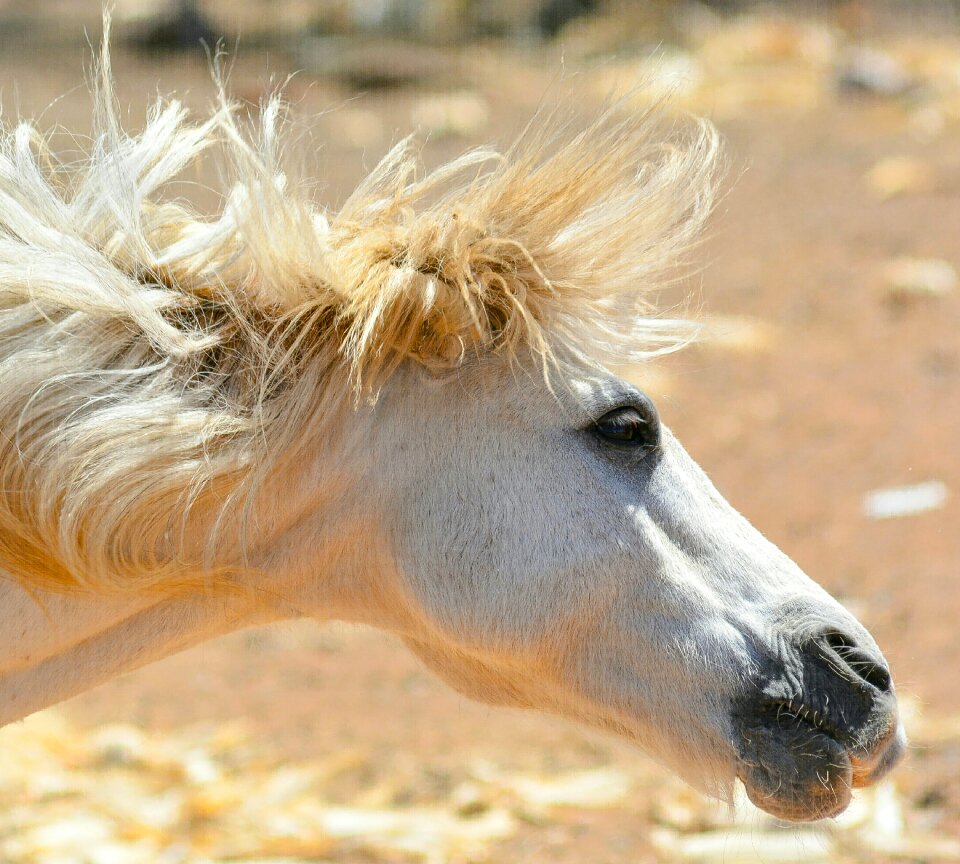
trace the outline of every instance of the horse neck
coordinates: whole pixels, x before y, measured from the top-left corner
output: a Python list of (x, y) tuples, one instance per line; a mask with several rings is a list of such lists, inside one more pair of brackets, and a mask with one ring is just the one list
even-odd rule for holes
[(146, 664), (237, 629), (306, 615), (317, 618), (340, 618), (397, 630), (403, 602), (392, 586), (392, 558), (381, 539), (374, 505), (352, 493), (353, 474), (342, 466), (306, 472), (298, 464), (264, 484), (255, 503), (257, 533), (247, 537), (246, 567), (232, 573), (228, 582), (165, 593), (149, 587), (124, 593), (58, 592), (39, 590), (0, 572), (0, 725), (11, 722)]
[(174, 589), (148, 582), (138, 586), (135, 579), (123, 589), (98, 584), (68, 586), (61, 590), (33, 584), (29, 576), (18, 578), (0, 572), (0, 725), (11, 722), (134, 669), (230, 631), (282, 617), (272, 604), (258, 599), (255, 581), (242, 573), (224, 585), (212, 577), (208, 584), (179, 585)]
[(146, 594), (124, 597), (105, 597), (88, 594), (54, 594), (28, 591), (15, 581), (0, 577), (0, 726), (16, 720), (136, 668), (242, 626), (265, 623), (279, 616), (267, 606), (254, 602), (249, 594), (237, 592), (228, 596), (197, 592), (169, 597)]

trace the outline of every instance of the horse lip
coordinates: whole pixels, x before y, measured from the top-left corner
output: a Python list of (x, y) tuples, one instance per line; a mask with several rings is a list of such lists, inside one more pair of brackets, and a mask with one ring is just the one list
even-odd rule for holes
[(807, 821), (835, 816), (846, 809), (852, 788), (870, 785), (876, 782), (896, 764), (906, 748), (906, 738), (894, 708), (887, 717), (882, 733), (866, 744), (857, 740), (855, 733), (836, 725), (833, 717), (796, 699), (768, 698), (757, 704), (751, 714), (739, 714), (737, 752), (739, 765), (737, 773), (753, 803), (775, 816), (793, 821)]
[(847, 748), (830, 735), (809, 723), (796, 724), (773, 733), (776, 726), (762, 723), (745, 732), (739, 755), (737, 775), (754, 805), (778, 818), (796, 822), (805, 822), (836, 816), (846, 808), (851, 798), (853, 769)]
[(906, 734), (903, 725), (898, 720), (890, 726), (888, 733), (872, 745), (869, 753), (862, 755), (850, 752), (849, 756), (853, 770), (853, 784), (857, 789), (876, 783), (892, 770), (904, 755), (908, 745)]
[(817, 734), (826, 736), (843, 748), (851, 763), (854, 773), (854, 785), (858, 787), (866, 786), (875, 782), (895, 765), (906, 749), (907, 743), (905, 732), (897, 714), (893, 713), (884, 733), (865, 747), (855, 742), (850, 733), (841, 730), (826, 711), (818, 711), (795, 699), (770, 698), (759, 707), (758, 714), (761, 722), (767, 721), (772, 717), (776, 726), (785, 718), (791, 722), (808, 727)]
[(785, 714), (787, 719), (809, 726), (819, 733), (828, 736), (846, 749), (842, 734), (825, 711), (818, 711), (797, 700), (789, 699), (778, 699), (774, 698), (766, 701), (760, 708), (759, 712), (762, 718), (774, 713), (777, 724)]

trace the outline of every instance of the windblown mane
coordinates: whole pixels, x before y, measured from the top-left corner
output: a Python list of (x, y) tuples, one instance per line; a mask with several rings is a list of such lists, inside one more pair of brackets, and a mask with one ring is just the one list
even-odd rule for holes
[[(535, 122), (506, 153), (477, 149), (423, 176), (410, 139), (396, 145), (335, 214), (323, 210), (281, 171), (280, 102), (266, 102), (255, 134), (245, 134), (225, 96), (207, 121), (191, 124), (177, 101), (158, 101), (138, 136), (119, 128), (105, 49), (95, 96), (96, 131), (89, 153), (80, 163), (60, 164), (31, 124), (1, 129), (0, 172), (0, 568), (30, 588), (122, 590), (194, 578), (213, 567), (210, 551), (183, 548), (187, 519), (204, 512), (212, 536), (218, 512), (238, 505), (245, 489), (345, 402), (370, 397), (402, 360), (448, 367), (490, 350), (510, 359), (531, 350), (548, 362), (561, 353), (621, 361), (670, 348), (678, 339), (675, 323), (656, 318), (646, 299), (661, 273), (675, 265), (711, 209), (718, 144), (708, 125), (667, 128), (654, 109), (638, 115), (609, 107), (585, 129), (551, 118)], [(226, 159), (232, 173), (219, 216), (208, 220), (169, 194), (169, 185), (186, 166), (211, 149)]]

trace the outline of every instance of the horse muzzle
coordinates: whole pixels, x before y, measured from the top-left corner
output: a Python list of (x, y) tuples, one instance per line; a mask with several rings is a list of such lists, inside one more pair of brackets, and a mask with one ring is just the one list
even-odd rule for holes
[(888, 666), (868, 636), (859, 641), (850, 636), (851, 629), (824, 628), (818, 633), (804, 637), (799, 644), (776, 652), (778, 658), (766, 664), (753, 691), (742, 698), (733, 710), (739, 776), (752, 803), (775, 816), (792, 821), (807, 821), (839, 815), (850, 801), (852, 789), (875, 783), (893, 767), (906, 749), (906, 738), (898, 717), (897, 702)]

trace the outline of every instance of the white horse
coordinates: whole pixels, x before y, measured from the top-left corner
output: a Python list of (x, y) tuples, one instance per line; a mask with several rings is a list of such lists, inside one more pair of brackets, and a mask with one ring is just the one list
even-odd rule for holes
[[(452, 687), (486, 702), (543, 709), (628, 737), (710, 792), (725, 794), (737, 776), (760, 808), (801, 821), (839, 813), (855, 788), (876, 781), (905, 749), (890, 674), (876, 645), (862, 626), (732, 509), (662, 424), (649, 397), (608, 371), (603, 364), (653, 355), (684, 341), (683, 325), (657, 317), (646, 299), (659, 273), (676, 265), (711, 208), (718, 143), (710, 127), (666, 128), (653, 110), (640, 116), (610, 108), (580, 131), (553, 118), (534, 126), (504, 155), (480, 149), (421, 177), (409, 141), (394, 148), (336, 214), (323, 212), (280, 172), (277, 101), (268, 102), (256, 132), (245, 135), (226, 101), (205, 124), (191, 125), (175, 102), (157, 104), (139, 136), (120, 131), (106, 63), (96, 99), (97, 135), (83, 164), (61, 165), (27, 123), (3, 131), (0, 167), (0, 722), (10, 722), (136, 667), (240, 627), (297, 616), (356, 621), (393, 631)], [(219, 217), (205, 220), (170, 195), (170, 182), (208, 147), (227, 157), (234, 174)]]

